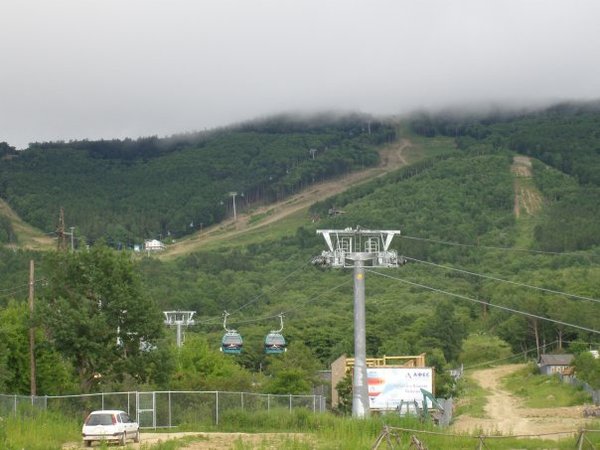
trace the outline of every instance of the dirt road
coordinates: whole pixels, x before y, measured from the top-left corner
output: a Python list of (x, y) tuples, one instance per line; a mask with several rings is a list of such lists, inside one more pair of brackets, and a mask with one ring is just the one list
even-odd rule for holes
[(590, 421), (583, 418), (583, 406), (551, 408), (524, 408), (520, 399), (501, 387), (501, 379), (525, 366), (516, 364), (514, 365), (506, 365), (477, 371), (472, 374), (473, 379), (488, 393), (487, 399), (488, 403), (485, 408), (486, 418), (476, 418), (468, 416), (459, 416), (451, 427), (453, 432), (470, 432), (481, 429), (485, 434), (538, 435), (550, 433), (565, 433), (548, 436), (546, 438), (563, 438), (583, 427)]
[[(208, 432), (193, 432), (161, 433), (143, 432), (141, 435), (141, 442), (137, 444), (128, 442), (127, 449), (134, 449), (146, 448), (151, 445), (156, 444), (170, 440), (179, 439), (192, 436), (198, 439), (182, 448), (186, 450), (232, 450), (237, 444), (241, 443), (262, 448), (275, 450), (279, 448), (279, 443), (285, 440), (290, 440), (303, 441), (310, 440), (310, 436), (305, 434), (293, 433), (230, 433)], [(63, 450), (71, 450), (87, 448), (81, 443), (71, 443), (63, 446)], [(91, 448), (101, 448), (100, 443), (94, 442)], [(110, 444), (107, 448), (120, 448), (119, 446)]]
[[(380, 162), (379, 166), (351, 173), (342, 177), (313, 185), (303, 191), (284, 200), (252, 210), (251, 214), (238, 214), (236, 222), (230, 219), (224, 221), (169, 246), (166, 251), (161, 254), (161, 258), (172, 258), (192, 252), (210, 242), (229, 240), (238, 234), (262, 228), (304, 209), (316, 202), (340, 193), (351, 187), (377, 177), (384, 175), (407, 165), (406, 154), (413, 144), (405, 138), (385, 146), (380, 152)], [(251, 216), (257, 217), (264, 216), (262, 220), (251, 222)]]

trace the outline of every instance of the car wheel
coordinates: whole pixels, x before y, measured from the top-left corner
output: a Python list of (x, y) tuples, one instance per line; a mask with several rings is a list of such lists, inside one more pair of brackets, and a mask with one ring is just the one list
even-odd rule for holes
[(92, 443), (92, 441), (90, 440), (86, 440), (85, 442), (85, 446), (87, 447), (91, 447)]
[(126, 444), (127, 437), (126, 432), (122, 432), (124, 433), (122, 434), (119, 442), (121, 446), (125, 446)]
[(134, 441), (135, 443), (139, 443), (140, 441), (140, 434), (139, 430), (137, 430), (135, 435), (134, 437)]

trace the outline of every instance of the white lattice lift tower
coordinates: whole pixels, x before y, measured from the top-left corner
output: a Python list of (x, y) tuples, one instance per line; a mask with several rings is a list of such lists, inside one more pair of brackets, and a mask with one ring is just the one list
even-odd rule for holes
[(177, 347), (181, 347), (183, 342), (182, 335), (182, 327), (186, 327), (191, 326), (195, 324), (193, 317), (196, 311), (163, 311), (165, 318), (164, 324), (168, 326), (177, 328)]
[(234, 221), (237, 221), (236, 203), (235, 199), (238, 194), (237, 192), (229, 192), (229, 194), (228, 195), (232, 197), (233, 211), (234, 217)]
[(388, 249), (394, 236), (400, 234), (400, 230), (369, 230), (357, 228), (348, 228), (341, 230), (317, 230), (317, 234), (322, 234), (330, 251), (323, 251), (321, 255), (313, 259), (314, 264), (329, 266), (337, 268), (354, 268), (354, 341), (355, 345), (353, 383), (353, 396), (352, 411), (353, 417), (363, 418), (369, 415), (369, 406), (366, 359), (366, 330), (365, 307), (365, 267), (396, 267), (404, 262), (403, 258), (399, 259), (396, 251)]

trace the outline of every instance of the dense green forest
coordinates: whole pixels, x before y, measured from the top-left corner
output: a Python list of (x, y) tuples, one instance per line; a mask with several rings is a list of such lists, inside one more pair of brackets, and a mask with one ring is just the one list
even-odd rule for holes
[(500, 111), (477, 115), (450, 113), (432, 115), (422, 114), (412, 120), (411, 127), (415, 132), (430, 137), (438, 135), (455, 137), (458, 148), (471, 154), (495, 152), (507, 150), (530, 156), (572, 178), (568, 180), (553, 173), (546, 173), (537, 166), (535, 181), (544, 196), (550, 203), (544, 212), (546, 220), (541, 221), (536, 228), (535, 236), (536, 246), (544, 250), (559, 251), (583, 249), (600, 244), (600, 103), (564, 103), (536, 112), (509, 113)]
[[(324, 115), (307, 118), (281, 116), (197, 134), (180, 135), (162, 139), (151, 137), (134, 140), (86, 141), (33, 143), (26, 150), (17, 152), (5, 144), (0, 148), (0, 194), (24, 220), (46, 232), (53, 232), (57, 226), (59, 208), (65, 207), (67, 226), (75, 226), (79, 238), (91, 243), (102, 237), (114, 247), (130, 247), (149, 238), (179, 237), (216, 223), (231, 215), (232, 201), (229, 192), (238, 192), (238, 208), (242, 210), (260, 204), (283, 198), (312, 183), (375, 164), (378, 160), (377, 147), (395, 138), (395, 130), (391, 126), (362, 115), (330, 116)], [(0, 239), (5, 243), (10, 237), (10, 231), (0, 222)]]
[[(57, 256), (2, 250), (0, 345), (0, 391), (27, 392), (27, 270), (30, 257), (39, 263), (38, 294), (42, 305), (77, 305), (78, 314), (64, 318), (91, 335), (98, 330), (104, 338), (95, 339), (109, 351), (85, 350), (98, 356), (88, 360), (72, 349), (85, 345), (66, 332), (58, 333), (60, 315), (47, 310), (37, 319), (43, 393), (120, 389), (133, 385), (185, 389), (255, 389), (267, 392), (308, 392), (315, 381), (315, 369), (323, 369), (343, 353), (353, 354), (351, 271), (319, 268), (310, 263), (326, 246), (315, 230), (354, 227), (402, 230), (391, 246), (408, 260), (405, 266), (367, 271), (367, 354), (373, 356), (427, 353), (428, 363), (437, 367), (437, 395), (451, 395), (455, 388), (446, 370), (463, 363), (467, 366), (515, 354), (533, 357), (544, 351), (584, 350), (598, 345), (600, 281), (597, 184), (579, 165), (594, 166), (599, 152), (593, 143), (597, 113), (587, 107), (580, 113), (558, 108), (528, 115), (502, 115), (495, 119), (454, 117), (450, 127), (448, 117), (418, 116), (411, 122), (414, 143), (423, 147), (420, 161), (316, 204), (306, 214), (305, 226), (288, 230), (285, 237), (240, 245), (233, 242), (171, 260), (152, 258), (130, 259), (127, 252), (115, 253), (102, 247), (92, 248), (96, 258), (83, 251)], [(542, 210), (517, 218), (514, 213), (515, 175), (510, 171), (514, 156), (521, 152), (535, 158), (532, 165), (532, 185), (543, 196)], [(196, 310), (196, 325), (187, 330), (183, 350), (173, 351), (173, 330), (162, 326), (159, 310)], [(228, 324), (241, 332), (245, 341), (244, 353), (231, 358), (218, 353), (224, 309), (231, 313)], [(264, 336), (279, 325), (277, 314), (284, 312), (284, 331), (290, 349), (284, 356), (266, 356), (262, 349)], [(563, 129), (563, 145), (549, 146), (545, 157), (514, 145), (524, 135), (534, 150), (537, 135), (541, 146), (550, 130)], [(280, 137), (276, 131), (239, 129), (232, 134), (240, 145)], [(358, 138), (342, 133), (364, 155), (375, 148), (374, 136), (361, 128)], [(133, 330), (127, 300), (141, 297), (147, 306), (139, 315), (143, 328)], [(285, 140), (325, 139), (325, 131), (294, 130)], [(170, 149), (142, 164), (165, 162), (194, 154)], [(130, 342), (117, 345), (116, 322), (131, 330)], [(570, 148), (576, 148), (569, 171), (556, 162)], [(582, 373), (594, 374), (594, 362), (582, 357)], [(427, 144), (432, 141), (445, 150), (427, 153)], [(141, 339), (155, 350), (138, 352)], [(345, 213), (329, 217), (327, 211), (334, 206)], [(316, 140), (300, 147), (304, 155)], [(309, 218), (319, 215), (323, 220), (313, 223)], [(110, 357), (119, 362), (109, 368)]]

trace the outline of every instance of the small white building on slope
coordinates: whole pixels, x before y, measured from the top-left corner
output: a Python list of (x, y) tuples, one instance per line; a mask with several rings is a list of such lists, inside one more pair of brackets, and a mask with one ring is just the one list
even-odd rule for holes
[(145, 240), (144, 245), (144, 250), (149, 253), (152, 252), (161, 251), (165, 250), (165, 244), (162, 242), (158, 240), (154, 239), (150, 240)]

